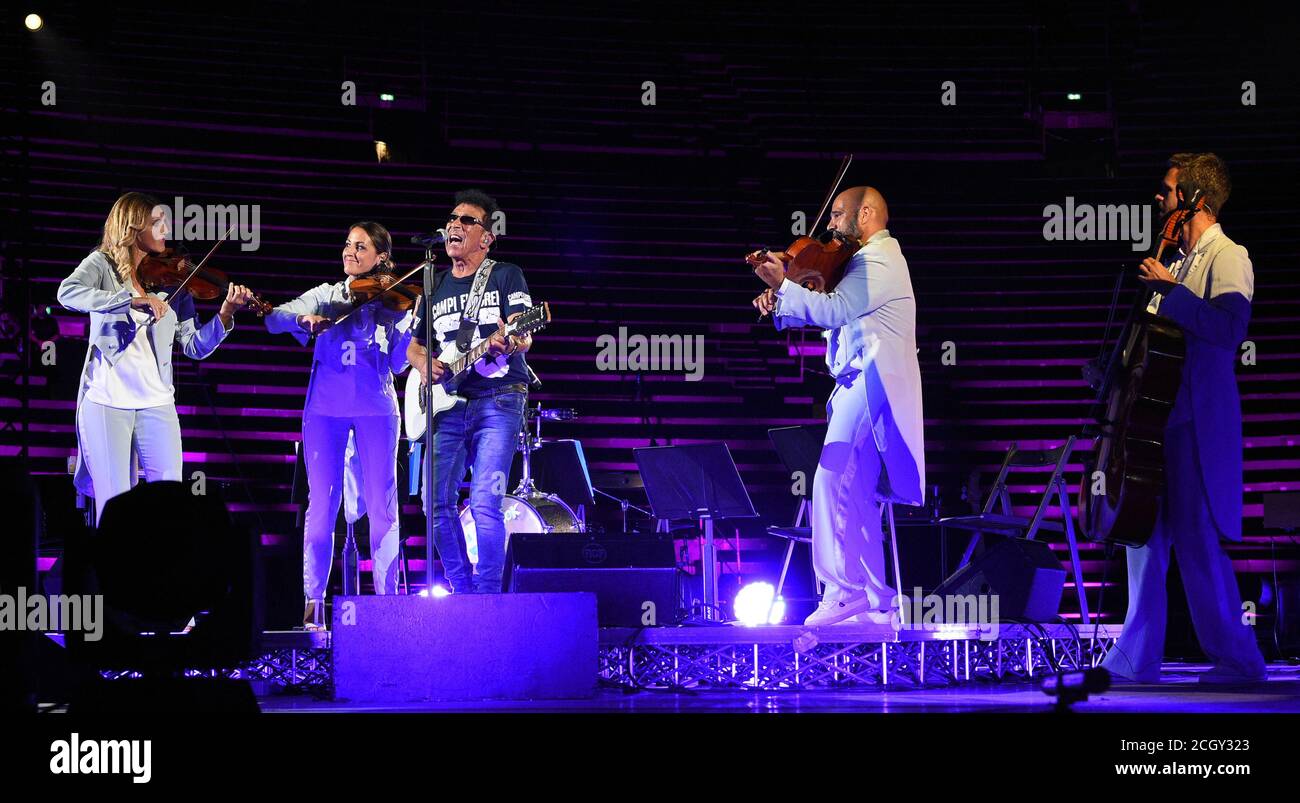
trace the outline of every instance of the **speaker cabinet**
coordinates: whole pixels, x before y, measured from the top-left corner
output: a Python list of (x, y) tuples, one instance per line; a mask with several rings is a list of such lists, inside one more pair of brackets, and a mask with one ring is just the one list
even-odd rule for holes
[(598, 620), (601, 627), (634, 627), (674, 624), (678, 605), (678, 571), (671, 537), (667, 534), (604, 536), (541, 534), (515, 534), (511, 539), (506, 586), (511, 592), (590, 592), (596, 595)]
[(1040, 623), (1054, 621), (1057, 617), (1067, 573), (1046, 543), (1018, 538), (1006, 538), (945, 580), (933, 593), (938, 596), (997, 595), (999, 616), (1003, 620), (1021, 620)]

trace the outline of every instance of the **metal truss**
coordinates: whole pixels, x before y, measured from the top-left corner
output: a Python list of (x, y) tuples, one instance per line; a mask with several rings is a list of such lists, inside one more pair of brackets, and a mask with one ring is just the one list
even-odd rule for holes
[(309, 692), (325, 695), (332, 695), (333, 684), (332, 675), (332, 654), (330, 648), (285, 648), (266, 653), (242, 669), (250, 680), (260, 680), (272, 686), (290, 690)]
[[(328, 632), (321, 631), (316, 633), (284, 632), (270, 632), (264, 635), (258, 657), (236, 668), (219, 670), (193, 669), (184, 672), (185, 677), (206, 677), (249, 680), (254, 683), (258, 693), (281, 692), (301, 692), (330, 697), (333, 690), (332, 667), (332, 653)], [(100, 675), (107, 679), (138, 678), (140, 673), (130, 670), (105, 670)]]
[(640, 688), (791, 690), (901, 689), (949, 686), (984, 681), (1029, 681), (1055, 671), (1090, 667), (1098, 664), (1118, 635), (1119, 627), (1099, 628), (1095, 638), (1064, 625), (1024, 626), (1006, 626), (995, 640), (981, 640), (976, 633), (921, 634), (917, 633), (835, 634), (833, 629), (824, 629), (812, 637), (802, 628), (743, 629), (737, 628), (710, 629), (702, 640), (699, 629), (685, 632), (643, 631), (634, 640), (602, 639), (599, 669), (602, 682)]
[[(995, 639), (982, 640), (976, 630), (900, 631), (884, 627), (836, 627), (811, 630), (796, 626), (620, 629), (602, 630), (597, 671), (602, 684), (633, 688), (749, 690), (877, 690), (932, 688), (986, 682), (1031, 681), (1055, 671), (1087, 668), (1097, 665), (1119, 636), (1119, 626), (1075, 628), (1069, 625), (1003, 625)], [(187, 675), (251, 680), (261, 693), (303, 692), (325, 697), (333, 695), (332, 656), (328, 633), (266, 634), (259, 658), (232, 670), (190, 670)], [(137, 677), (135, 671), (102, 672), (105, 678)]]

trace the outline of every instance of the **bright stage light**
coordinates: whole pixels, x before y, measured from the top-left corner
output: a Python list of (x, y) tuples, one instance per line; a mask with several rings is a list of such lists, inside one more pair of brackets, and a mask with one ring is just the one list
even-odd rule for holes
[(785, 613), (785, 604), (783, 599), (775, 598), (775, 588), (768, 582), (755, 582), (747, 585), (740, 590), (733, 601), (733, 609), (737, 619), (746, 626), (755, 626), (763, 624), (778, 624), (783, 621)]
[(1082, 99), (1082, 95), (1079, 93), (1072, 93), (1067, 93), (1067, 99), (1071, 101), (1077, 101)]
[(24, 22), (28, 30), (33, 31), (39, 31), (43, 26), (43, 18), (38, 14), (33, 13), (27, 15)]
[(391, 102), (395, 101), (395, 96), (390, 93), (381, 93), (378, 98), (383, 102)]
[[(450, 591), (441, 585), (434, 585), (432, 588), (432, 598), (442, 598), (450, 595)], [(430, 595), (429, 589), (425, 589), (418, 592), (418, 596), (428, 598)]]

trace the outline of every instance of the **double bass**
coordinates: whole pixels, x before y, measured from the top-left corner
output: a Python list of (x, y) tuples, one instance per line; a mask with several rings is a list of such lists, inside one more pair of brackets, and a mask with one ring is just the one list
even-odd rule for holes
[[(1181, 328), (1170, 320), (1146, 311), (1153, 291), (1139, 291), (1124, 326), (1106, 362), (1094, 376), (1097, 395), (1092, 414), (1096, 423), (1088, 426), (1083, 434), (1095, 437), (1092, 457), (1085, 461), (1078, 502), (1081, 531), (1092, 541), (1138, 547), (1146, 544), (1153, 532), (1164, 487), (1164, 431), (1180, 387), (1185, 355), (1185, 339)], [(1199, 189), (1165, 218), (1154, 257), (1159, 262), (1166, 248), (1177, 243), (1184, 225), (1205, 205)]]

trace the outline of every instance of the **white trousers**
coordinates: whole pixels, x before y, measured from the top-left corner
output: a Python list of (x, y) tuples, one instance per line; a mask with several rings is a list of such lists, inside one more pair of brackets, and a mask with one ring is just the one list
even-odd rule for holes
[(350, 433), (355, 433), (355, 447), (362, 469), (362, 491), (369, 520), (372, 571), (376, 594), (396, 593), (399, 546), (399, 527), (396, 470), (399, 417), (384, 415), (341, 417), (307, 414), (303, 421), (303, 450), (308, 482), (308, 501), (304, 530), (304, 591), (308, 600), (323, 601), (334, 555), (334, 531), (343, 495), (345, 456)]
[(138, 456), (147, 481), (182, 481), (183, 462), (180, 427), (174, 403), (136, 410), (107, 407), (83, 398), (77, 421), (82, 458), (90, 475), (96, 504), (96, 522), (100, 521), (105, 503), (114, 496), (127, 492), (136, 484), (137, 474), (134, 457)]
[(814, 480), (811, 510), (812, 548), (814, 570), (826, 587), (823, 599), (843, 599), (855, 592), (864, 591), (872, 608), (885, 611), (891, 607), (895, 591), (887, 583), (881, 522), (881, 505), (876, 495), (882, 468), (882, 461), (872, 434), (866, 399), (864, 374), (860, 373), (849, 386), (837, 385), (827, 403), (828, 429)]

